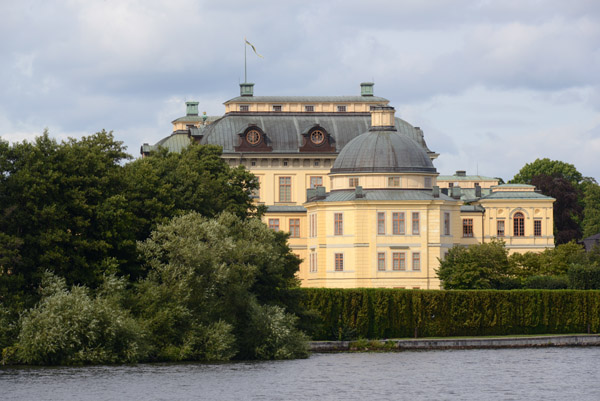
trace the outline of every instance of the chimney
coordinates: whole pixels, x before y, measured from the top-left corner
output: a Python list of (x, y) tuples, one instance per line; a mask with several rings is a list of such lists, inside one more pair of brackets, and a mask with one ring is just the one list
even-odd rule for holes
[(326, 195), (326, 188), (323, 186), (318, 186), (320, 187), (316, 187), (316, 196), (319, 197), (323, 197), (323, 199)]
[(186, 115), (189, 116), (198, 116), (198, 108), (199, 102), (188, 101), (187, 103), (186, 101)]
[(482, 191), (481, 186), (477, 185), (475, 187), (475, 195), (477, 198), (481, 198), (482, 194)]
[(456, 199), (460, 199), (461, 197), (461, 187), (457, 186), (453, 186), (455, 187), (451, 188), (451, 194), (452, 198)]
[(253, 96), (253, 89), (254, 83), (240, 83), (240, 96)]
[(466, 171), (464, 170), (457, 170), (455, 174), (455, 176), (461, 177), (465, 177), (466, 175)]
[(370, 131), (396, 131), (395, 124), (395, 109), (390, 106), (377, 106), (372, 108), (371, 113), (371, 126)]
[(355, 198), (363, 198), (364, 196), (363, 190), (362, 186), (356, 186), (355, 189)]
[(306, 198), (307, 202), (316, 197), (316, 189), (314, 188), (308, 188), (306, 191)]
[(439, 198), (440, 194), (440, 187), (436, 185), (437, 186), (433, 186), (432, 195), (435, 198)]
[(374, 84), (375, 83), (369, 82), (364, 82), (360, 84), (361, 88), (361, 96), (373, 96), (374, 92), (373, 90)]

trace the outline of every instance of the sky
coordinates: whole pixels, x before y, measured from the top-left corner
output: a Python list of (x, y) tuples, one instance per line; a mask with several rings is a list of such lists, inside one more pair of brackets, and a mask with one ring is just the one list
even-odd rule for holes
[(510, 180), (525, 164), (544, 157), (574, 164), (583, 175), (600, 179), (600, 1), (596, 0), (423, 0), (317, 1), (85, 0), (0, 0), (0, 138), (10, 142), (31, 141), (47, 128), (54, 139), (78, 138), (106, 129), (127, 146), (129, 153), (138, 158), (141, 143), (153, 144), (172, 132), (171, 121), (185, 114), (185, 101), (198, 100), (200, 109), (210, 115), (223, 115), (223, 102), (239, 95), (239, 83), (244, 81), (244, 36), (253, 44), (264, 59), (248, 51), (247, 74), (256, 95), (359, 95), (361, 82), (374, 81), (375, 95), (389, 99), (399, 117), (423, 129), (428, 147), (441, 155), (433, 162), (440, 174), (452, 174), (458, 170)]

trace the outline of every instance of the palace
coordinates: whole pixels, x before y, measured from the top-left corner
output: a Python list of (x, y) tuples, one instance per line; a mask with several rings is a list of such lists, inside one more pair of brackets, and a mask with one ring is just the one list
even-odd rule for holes
[(140, 152), (145, 155), (161, 146), (177, 152), (192, 142), (220, 145), (223, 149), (223, 158), (231, 166), (243, 165), (259, 178), (260, 190), (255, 195), (257, 202), (268, 207), (263, 219), (272, 229), (290, 232), (289, 245), (302, 259), (299, 276), (304, 287), (373, 287), (439, 289), (440, 284), (435, 271), (451, 247), (486, 242), (496, 238), (504, 240), (509, 252), (538, 252), (554, 246), (553, 225), (553, 199), (537, 192), (532, 185), (500, 184), (496, 178), (468, 175), (462, 170), (451, 176), (440, 176), (432, 163), (439, 155), (428, 148), (422, 130), (395, 116), (395, 111), (387, 99), (374, 96), (372, 83), (362, 83), (360, 96), (254, 96), (254, 83), (241, 83), (239, 96), (225, 102), (225, 114), (219, 117), (199, 116), (197, 102), (187, 102), (186, 116), (173, 120), (173, 133), (154, 145), (143, 144)]

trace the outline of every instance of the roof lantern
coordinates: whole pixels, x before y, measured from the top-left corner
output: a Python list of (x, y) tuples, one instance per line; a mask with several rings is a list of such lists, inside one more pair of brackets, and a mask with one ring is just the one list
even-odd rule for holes
[(186, 115), (189, 116), (198, 116), (198, 108), (199, 102), (189, 101), (187, 101), (186, 104)]
[(374, 89), (373, 91), (374, 83), (372, 82), (364, 82), (360, 84), (361, 88), (361, 96), (373, 96), (374, 94)]
[(390, 106), (376, 106), (371, 109), (371, 126), (370, 131), (396, 131), (395, 122), (395, 109)]
[(344, 147), (337, 157), (331, 170), (331, 174), (347, 174), (370, 173), (395, 173), (400, 172), (433, 174), (437, 173), (424, 148), (406, 135), (398, 133), (395, 127), (394, 107), (378, 106), (371, 109), (372, 121), (372, 126), (369, 131), (354, 138)]
[(240, 96), (253, 96), (253, 89), (254, 83), (250, 83), (244, 82), (245, 83), (240, 83)]

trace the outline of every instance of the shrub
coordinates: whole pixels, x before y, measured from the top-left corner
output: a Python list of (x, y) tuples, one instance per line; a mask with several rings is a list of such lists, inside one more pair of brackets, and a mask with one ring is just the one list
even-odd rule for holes
[[(20, 363), (49, 365), (66, 364), (111, 363), (135, 362), (144, 357), (144, 334), (139, 325), (120, 305), (107, 297), (98, 296), (92, 297), (87, 287), (75, 286), (68, 291), (64, 280), (46, 272), (42, 286), (42, 299), (35, 307), (26, 311), (20, 321), (20, 332), (18, 338), (15, 357)], [(110, 285), (119, 282), (110, 279)]]
[(569, 287), (573, 289), (600, 289), (600, 267), (593, 265), (589, 266), (577, 264), (571, 266), (568, 271), (568, 277)]
[(524, 283), (523, 287), (529, 289), (549, 289), (547, 290), (565, 289), (569, 288), (569, 281), (567, 275), (559, 275), (555, 276), (531, 276), (526, 279)]

